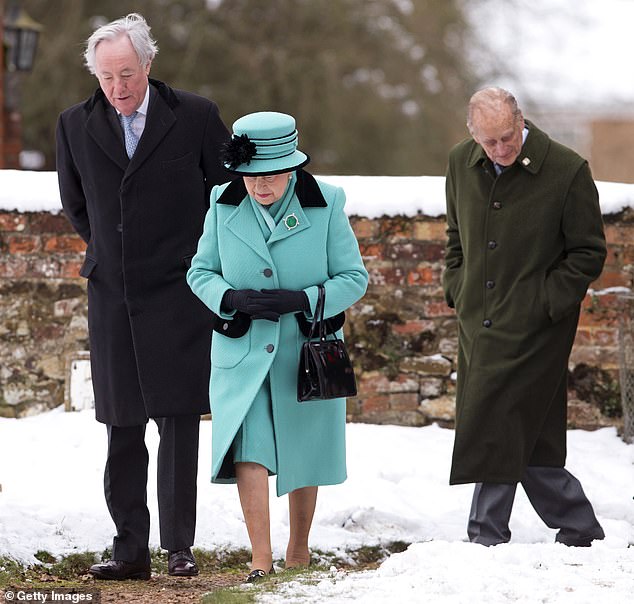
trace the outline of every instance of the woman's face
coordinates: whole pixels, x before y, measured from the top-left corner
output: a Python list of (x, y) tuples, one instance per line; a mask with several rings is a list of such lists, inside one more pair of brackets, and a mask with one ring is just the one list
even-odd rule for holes
[(248, 193), (259, 203), (266, 206), (273, 204), (283, 196), (292, 173), (289, 172), (281, 174), (264, 176), (243, 176), (243, 180)]

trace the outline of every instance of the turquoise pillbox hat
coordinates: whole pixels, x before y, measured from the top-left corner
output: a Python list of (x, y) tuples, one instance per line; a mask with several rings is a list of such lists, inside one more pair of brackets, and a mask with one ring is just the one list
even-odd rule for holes
[(235, 121), (233, 125), (233, 136), (223, 149), (222, 160), (226, 169), (235, 174), (248, 176), (269, 175), (293, 171), (307, 164), (310, 160), (309, 156), (297, 149), (298, 137), (295, 119), (290, 115), (282, 113), (265, 111), (248, 114)]

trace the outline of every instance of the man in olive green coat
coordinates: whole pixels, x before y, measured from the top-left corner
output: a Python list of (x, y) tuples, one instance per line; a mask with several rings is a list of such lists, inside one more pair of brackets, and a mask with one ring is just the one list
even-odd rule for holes
[(451, 150), (446, 182), (448, 237), (443, 284), (448, 305), (456, 309), (459, 326), (459, 347), (455, 437), (450, 484), (476, 483), (468, 527), (469, 540), (491, 546), (510, 541), (509, 521), (517, 484), (521, 482), (534, 508), (548, 527), (558, 529), (556, 541), (572, 546), (586, 546), (605, 535), (578, 480), (566, 471), (567, 365), (576, 330), (582, 300), (590, 283), (600, 275), (606, 253), (598, 195), (587, 162), (573, 151), (557, 143), (524, 118), (513, 95), (499, 88), (488, 88), (475, 93), (470, 102), (467, 125), (472, 136)]

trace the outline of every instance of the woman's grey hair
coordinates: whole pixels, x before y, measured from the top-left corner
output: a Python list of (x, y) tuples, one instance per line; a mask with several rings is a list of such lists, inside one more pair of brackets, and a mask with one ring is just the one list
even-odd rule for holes
[(123, 35), (128, 36), (138, 57), (140, 65), (144, 67), (152, 61), (158, 52), (158, 47), (155, 40), (150, 36), (150, 28), (144, 18), (140, 14), (132, 13), (126, 16), (111, 22), (96, 29), (86, 42), (86, 49), (84, 53), (85, 64), (91, 74), (95, 75), (95, 59), (96, 49), (99, 43), (105, 40), (113, 40)]
[(473, 119), (475, 112), (484, 109), (496, 110), (502, 104), (508, 105), (515, 119), (522, 118), (522, 113), (513, 94), (504, 89), (497, 87), (489, 87), (478, 91), (472, 96), (468, 104), (467, 121), (467, 126), (470, 132), (472, 132)]

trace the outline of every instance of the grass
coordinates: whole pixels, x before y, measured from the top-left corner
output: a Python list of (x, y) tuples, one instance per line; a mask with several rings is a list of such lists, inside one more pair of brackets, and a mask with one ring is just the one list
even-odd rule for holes
[[(249, 604), (255, 601), (255, 596), (263, 591), (274, 591), (280, 584), (295, 580), (310, 581), (312, 576), (327, 572), (333, 566), (354, 571), (375, 568), (391, 554), (404, 551), (409, 544), (402, 542), (394, 542), (382, 545), (367, 546), (339, 553), (313, 550), (310, 569), (284, 570), (261, 580), (252, 586), (219, 587), (201, 596), (203, 604)], [(65, 588), (86, 588), (94, 584), (86, 574), (93, 563), (111, 558), (111, 550), (106, 550), (99, 554), (95, 552), (78, 553), (57, 557), (46, 551), (39, 551), (34, 555), (38, 563), (26, 566), (10, 557), (0, 557), (0, 591), (9, 588), (32, 588), (36, 589)], [(242, 581), (246, 574), (247, 564), (250, 559), (250, 551), (246, 549), (225, 549), (211, 550), (194, 549), (195, 554), (202, 578), (221, 575), (230, 578), (229, 583)], [(151, 566), (153, 572), (167, 577), (167, 552), (157, 549), (151, 552)], [(126, 589), (138, 593), (151, 589), (147, 582), (126, 582)], [(283, 566), (283, 561), (276, 561), (276, 566)]]

